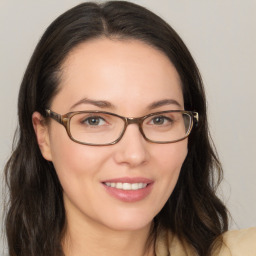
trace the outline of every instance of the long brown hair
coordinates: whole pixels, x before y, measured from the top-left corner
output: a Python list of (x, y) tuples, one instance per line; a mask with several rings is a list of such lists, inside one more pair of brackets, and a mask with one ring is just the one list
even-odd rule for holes
[(188, 154), (184, 163), (175, 189), (163, 208), (154, 220), (155, 225), (154, 234), (162, 229), (167, 229), (191, 246), (201, 256), (210, 255), (211, 248), (218, 236), (227, 230), (227, 211), (225, 207), (216, 195), (216, 189), (222, 177), (222, 169), (209, 135), (206, 112), (206, 103), (202, 80), (196, 64), (184, 43), (174, 30), (159, 17), (143, 7), (124, 1), (112, 1), (101, 4), (91, 3), (83, 3), (69, 10), (56, 19), (48, 28), (42, 37), (35, 50), (27, 68), (20, 89), (18, 103), (19, 126), (16, 135), (13, 152), (5, 168), (6, 180), (9, 190), (9, 196), (8, 211), (6, 217), (6, 231), (10, 256), (63, 256), (61, 245), (65, 224), (65, 212), (62, 195), (62, 189), (52, 163), (45, 160), (42, 156), (37, 143), (31, 120), (33, 112), (38, 111), (45, 117), (45, 108), (50, 106), (51, 101), (57, 92), (61, 74), (61, 66), (67, 55), (73, 48), (84, 41), (99, 37), (140, 40), (158, 49), (167, 55), (176, 68), (182, 81), (182, 88), (186, 110), (198, 111), (200, 118), (198, 125), (191, 133), (188, 144)]

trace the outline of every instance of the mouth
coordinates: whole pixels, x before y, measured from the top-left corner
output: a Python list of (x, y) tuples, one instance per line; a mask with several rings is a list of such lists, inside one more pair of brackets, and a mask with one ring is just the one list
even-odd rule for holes
[(124, 182), (126, 183), (116, 182), (118, 183), (110, 182), (105, 182), (104, 184), (109, 187), (110, 187), (122, 190), (139, 190), (144, 188), (149, 184), (147, 183), (130, 183)]
[(103, 182), (102, 183), (106, 190), (108, 194), (117, 199), (126, 202), (134, 202), (142, 200), (148, 196), (151, 193), (154, 182), (153, 180), (145, 178), (134, 178), (124, 177), (126, 178), (122, 178), (107, 180)]

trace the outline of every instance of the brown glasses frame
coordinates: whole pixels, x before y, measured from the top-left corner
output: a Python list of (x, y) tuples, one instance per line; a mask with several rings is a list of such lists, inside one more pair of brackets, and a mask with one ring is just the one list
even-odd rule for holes
[[(64, 126), (70, 139), (75, 142), (80, 144), (94, 146), (102, 146), (111, 145), (115, 144), (121, 140), (125, 132), (128, 125), (131, 124), (137, 124), (139, 128), (140, 132), (145, 140), (152, 143), (165, 144), (170, 143), (174, 143), (183, 140), (188, 137), (191, 132), (193, 125), (198, 123), (199, 121), (199, 117), (198, 113), (193, 111), (177, 110), (170, 110), (158, 112), (151, 113), (147, 115), (140, 117), (134, 118), (136, 117), (125, 117), (118, 115), (114, 113), (102, 111), (82, 111), (70, 112), (63, 115), (56, 113), (49, 109), (46, 109), (46, 116), (51, 118), (53, 119)], [(70, 121), (73, 116), (82, 113), (101, 113), (110, 115), (115, 116), (120, 118), (124, 121), (125, 125), (123, 129), (123, 131), (118, 138), (114, 141), (110, 143), (104, 144), (96, 144), (80, 142), (73, 138), (70, 132)], [(172, 141), (153, 141), (147, 138), (143, 131), (142, 124), (145, 119), (151, 116), (160, 114), (169, 113), (171, 112), (178, 112), (180, 113), (189, 115), (191, 118), (191, 124), (189, 129), (186, 135), (180, 139)]]

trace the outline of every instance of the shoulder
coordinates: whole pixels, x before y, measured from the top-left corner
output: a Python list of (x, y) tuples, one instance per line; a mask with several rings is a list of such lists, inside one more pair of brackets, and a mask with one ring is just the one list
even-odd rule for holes
[[(239, 230), (228, 231), (222, 234), (220, 238), (221, 238), (222, 242), (212, 254), (214, 256), (256, 256), (256, 227), (247, 229)], [(195, 251), (189, 244), (183, 243), (174, 235), (170, 231), (166, 231), (160, 233), (157, 238), (156, 245), (156, 256), (165, 256), (169, 255), (178, 256), (192, 256), (196, 255)]]
[(231, 256), (255, 256), (256, 254), (256, 227), (247, 229), (240, 230), (236, 230), (225, 232), (223, 235), (223, 244), (221, 248), (221, 250), (218, 255), (223, 256), (221, 255), (226, 256), (226, 255)]

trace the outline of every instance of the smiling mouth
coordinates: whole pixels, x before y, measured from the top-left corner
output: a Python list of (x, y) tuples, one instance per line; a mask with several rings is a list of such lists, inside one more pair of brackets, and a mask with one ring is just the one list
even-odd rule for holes
[(116, 182), (118, 183), (110, 182), (105, 182), (104, 184), (109, 187), (110, 187), (122, 190), (139, 190), (144, 188), (149, 184), (145, 183), (126, 183)]

